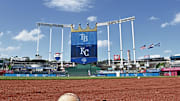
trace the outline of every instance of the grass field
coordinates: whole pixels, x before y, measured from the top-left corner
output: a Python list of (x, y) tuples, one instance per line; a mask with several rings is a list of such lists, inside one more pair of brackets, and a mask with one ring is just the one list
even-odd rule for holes
[[(136, 77), (86, 77), (88, 76), (82, 77), (14, 77), (0, 76), (0, 80), (74, 80), (89, 79), (121, 79), (134, 78), (138, 78)], [(171, 76), (153, 76), (154, 79), (154, 77), (158, 78), (161, 77), (159, 78), (169, 77)], [(151, 77), (140, 77), (143, 78), (153, 78)], [(175, 77), (173, 76), (172, 76), (170, 77)]]

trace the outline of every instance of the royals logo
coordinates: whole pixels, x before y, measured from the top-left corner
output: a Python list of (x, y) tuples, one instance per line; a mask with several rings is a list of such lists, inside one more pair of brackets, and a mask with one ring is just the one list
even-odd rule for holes
[(80, 54), (85, 56), (89, 56), (89, 49), (85, 49), (85, 47), (80, 47), (81, 52), (80, 53)]

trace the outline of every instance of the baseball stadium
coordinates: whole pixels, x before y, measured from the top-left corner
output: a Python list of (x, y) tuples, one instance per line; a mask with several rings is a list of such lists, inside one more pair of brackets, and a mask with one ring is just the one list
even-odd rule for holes
[[(37, 41), (37, 49), (36, 58), (32, 60), (26, 57), (20, 58), (16, 57), (12, 57), (10, 61), (6, 60), (1, 60), (1, 82), (0, 84), (1, 88), (1, 92), (0, 97), (2, 101), (6, 101), (33, 100), (37, 101), (41, 100), (52, 101), (57, 101), (60, 95), (71, 92), (72, 93), (77, 94), (82, 101), (122, 101), (126, 100), (135, 101), (150, 101), (159, 100), (176, 101), (180, 100), (177, 96), (178, 96), (178, 89), (179, 77), (178, 77), (180, 69), (178, 65), (179, 56), (171, 56), (169, 60), (162, 57), (154, 56), (145, 56), (144, 59), (136, 60), (135, 53), (135, 39), (133, 42), (134, 60), (131, 60), (130, 51), (127, 51), (128, 58), (127, 60), (123, 59), (122, 55), (114, 55), (114, 60), (110, 60), (110, 57), (109, 57), (107, 61), (99, 62), (97, 60), (97, 27), (102, 26), (107, 26), (108, 29), (110, 24), (119, 24), (120, 27), (122, 22), (131, 21), (132, 27), (132, 35), (134, 36), (133, 26), (133, 22), (135, 19), (135, 17), (131, 17), (127, 18), (114, 21), (107, 22), (101, 23), (96, 23), (95, 28), (91, 30), (88, 23), (86, 29), (82, 29), (80, 23), (77, 30), (73, 28), (73, 25), (64, 25), (44, 23), (37, 23), (37, 27), (44, 26), (50, 26), (50, 36), (52, 33), (52, 27), (62, 27), (62, 36), (63, 34), (63, 28), (70, 27), (71, 29), (71, 62), (67, 63), (63, 61), (63, 41), (62, 44), (62, 53), (54, 53), (54, 60), (51, 59), (51, 43), (49, 49), (49, 60), (44, 60), (39, 54), (39, 41)], [(110, 44), (108, 42), (108, 56), (110, 56)], [(121, 54), (123, 53), (122, 49), (120, 49)], [(176, 95), (172, 94), (176, 91)], [(120, 34), (121, 37), (121, 31)]]
[[(16, 50), (12, 46), (5, 49), (0, 48), (0, 101), (180, 101), (179, 93), (180, 95), (180, 54), (168, 55), (173, 52), (170, 50), (166, 50), (166, 56), (154, 55), (156, 49), (160, 48), (167, 44), (166, 42), (162, 43), (161, 39), (157, 39), (153, 36), (154, 39), (159, 41), (150, 42), (153, 44), (146, 43), (146, 40), (140, 40), (136, 37), (136, 33), (140, 33), (143, 28), (137, 27), (139, 23), (135, 23), (139, 21), (137, 13), (131, 13), (136, 16), (123, 17), (116, 20), (109, 19), (107, 20), (94, 20), (94, 22), (85, 24), (79, 19), (79, 24), (75, 21), (76, 17), (71, 21), (65, 20), (70, 24), (48, 23), (50, 20), (34, 22), (35, 30), (29, 32), (26, 30), (21, 31), (19, 36), (12, 38), (14, 40), (23, 40), (22, 46), (31, 39), (32, 42), (35, 42), (35, 46), (29, 43), (25, 45), (27, 53), (33, 50), (34, 57), (27, 55), (16, 56), (16, 55), (9, 57), (2, 56), (3, 52), (12, 53), (8, 50)], [(61, 7), (63, 5), (68, 5), (62, 10), (80, 14), (82, 5), (86, 0), (67, 0), (68, 2), (61, 0), (44, 0), (46, 7), (51, 8)], [(180, 21), (180, 13), (176, 15), (175, 20), (165, 23), (160, 27), (164, 28), (168, 26), (176, 26)], [(78, 7), (75, 12), (73, 7), (70, 11), (69, 2), (72, 2), (74, 8), (79, 3)], [(160, 19), (152, 16), (150, 21), (160, 21)], [(103, 41), (98, 38), (103, 37), (108, 39)], [(28, 33), (29, 34), (21, 39), (19, 38)], [(0, 38), (5, 34), (1, 31)], [(43, 36), (46, 40), (46, 43), (42, 40)], [(47, 33), (46, 37), (41, 33)], [(26, 52), (21, 50), (20, 54)], [(64, 19), (59, 20), (64, 23)], [(30, 51), (28, 47), (33, 47)], [(0, 40), (0, 47), (4, 47), (2, 46)], [(17, 44), (17, 50), (20, 49)], [(94, 7), (88, 6), (89, 9)], [(140, 35), (144, 38), (147, 36)], [(127, 29), (127, 33), (123, 32)], [(81, 10), (86, 12), (86, 9)], [(144, 24), (140, 26), (146, 26)], [(164, 32), (168, 32), (166, 29)], [(68, 37), (71, 40), (67, 40)], [(129, 47), (127, 49), (123, 47)], [(142, 46), (139, 47), (140, 43)], [(150, 51), (154, 49), (155, 51)]]

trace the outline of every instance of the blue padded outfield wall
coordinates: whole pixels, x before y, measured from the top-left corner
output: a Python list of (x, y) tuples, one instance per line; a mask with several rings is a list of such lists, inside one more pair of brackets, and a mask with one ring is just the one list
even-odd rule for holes
[(60, 76), (64, 76), (66, 75), (62, 75), (58, 74), (60, 75), (56, 74), (4, 74), (4, 76), (15, 77), (53, 77)]
[(89, 26), (88, 28), (83, 30), (80, 28), (77, 30), (71, 30), (71, 62), (79, 63), (81, 64), (85, 64), (90, 63), (97, 62), (97, 31), (96, 27), (95, 29), (89, 29)]
[[(60, 77), (64, 77), (67, 75), (57, 74), (4, 74), (4, 76), (17, 77), (58, 77), (56, 76)], [(142, 76), (140, 77), (147, 76), (160, 76), (160, 73), (120, 73), (120, 75), (118, 76), (123, 77), (131, 77)], [(117, 77), (117, 73), (99, 73), (101, 74), (97, 74), (97, 76), (102, 76), (113, 77)]]
[[(140, 77), (147, 76), (160, 76), (160, 73), (120, 73), (120, 77), (131, 77), (142, 76)], [(115, 77), (118, 75), (115, 73), (99, 73), (101, 74), (97, 74), (97, 76), (104, 76), (111, 77)]]

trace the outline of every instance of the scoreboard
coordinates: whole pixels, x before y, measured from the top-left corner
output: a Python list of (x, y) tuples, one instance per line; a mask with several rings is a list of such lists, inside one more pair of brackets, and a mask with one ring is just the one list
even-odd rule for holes
[(97, 29), (95, 28), (96, 29), (91, 29), (87, 28), (83, 30), (79, 27), (79, 28), (80, 29), (76, 30), (71, 29), (71, 62), (79, 63), (81, 64), (85, 64), (90, 63), (97, 62)]

